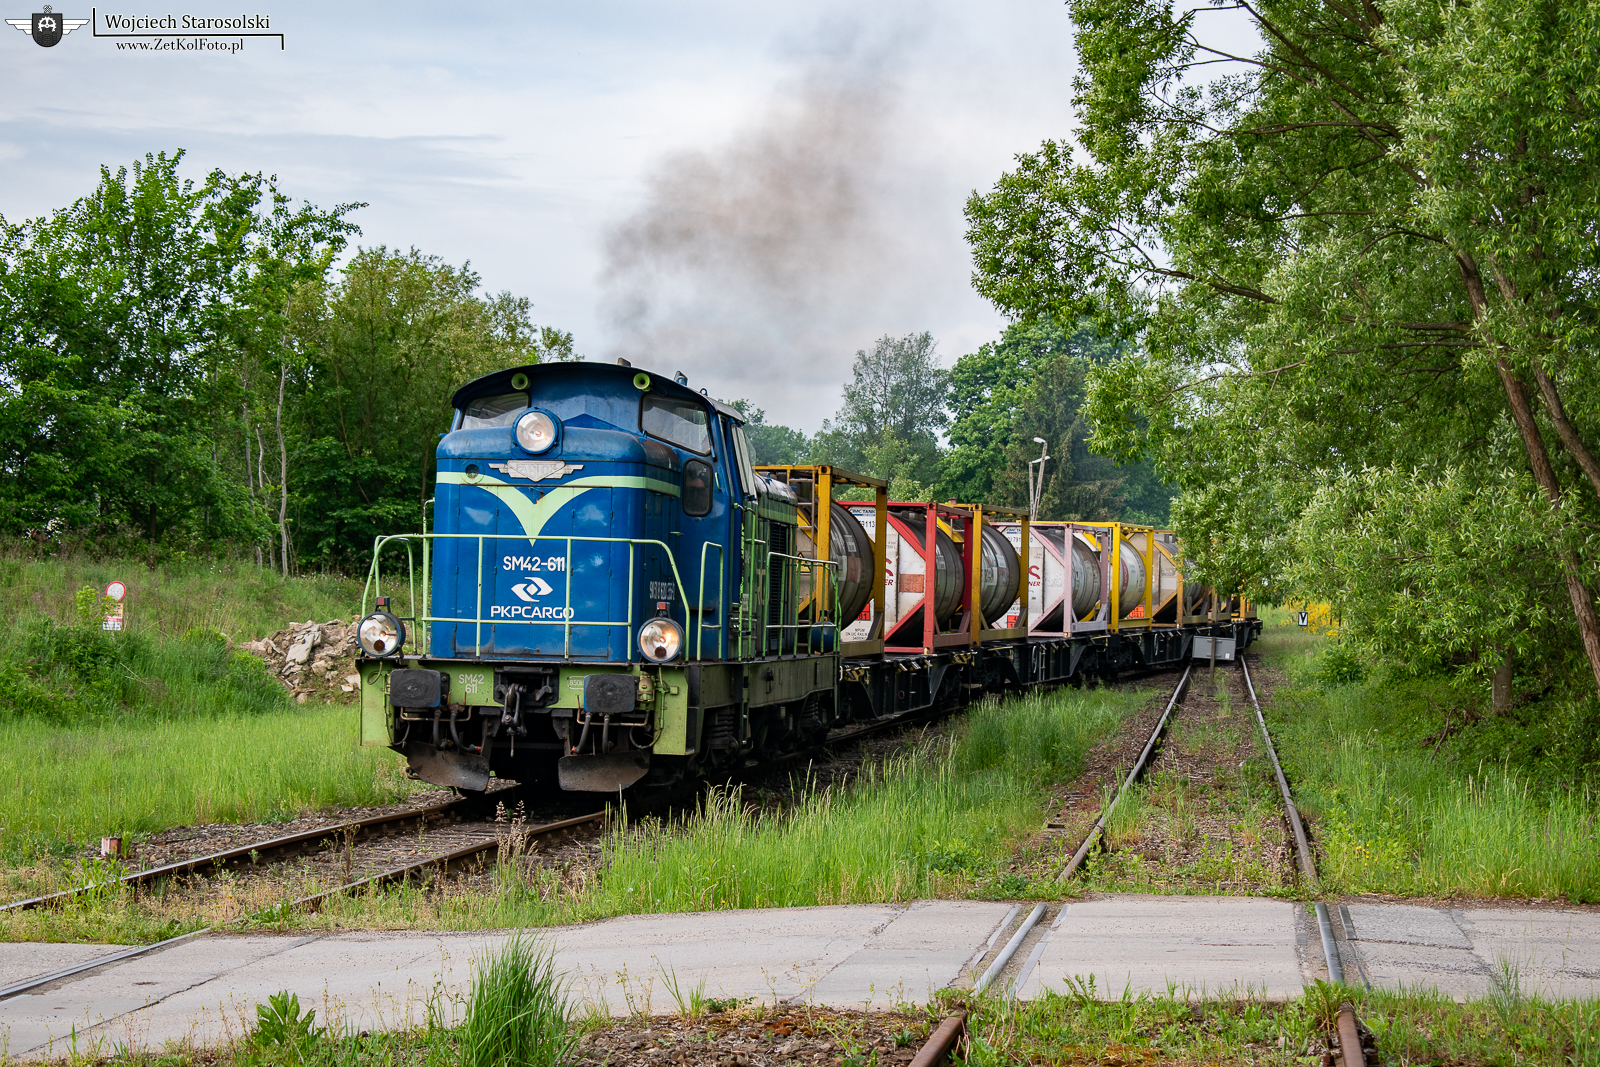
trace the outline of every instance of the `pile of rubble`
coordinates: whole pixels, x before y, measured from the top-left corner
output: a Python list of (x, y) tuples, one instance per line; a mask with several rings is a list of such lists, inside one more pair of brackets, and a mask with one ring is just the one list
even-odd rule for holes
[(320, 701), (350, 703), (358, 697), (359, 677), (355, 670), (354, 660), (359, 648), (356, 635), (357, 616), (348, 621), (332, 620), (320, 624), (314, 621), (295, 623), (261, 640), (239, 644), (240, 649), (262, 657), (270, 670), (294, 695), (297, 702), (303, 704), (314, 698)]

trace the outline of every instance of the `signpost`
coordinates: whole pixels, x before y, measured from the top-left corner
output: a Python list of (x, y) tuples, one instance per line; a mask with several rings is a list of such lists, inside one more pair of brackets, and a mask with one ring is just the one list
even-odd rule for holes
[(115, 579), (106, 586), (104, 597), (112, 603), (107, 605), (102, 624), (103, 631), (120, 631), (124, 630), (126, 601), (128, 589), (125, 583)]

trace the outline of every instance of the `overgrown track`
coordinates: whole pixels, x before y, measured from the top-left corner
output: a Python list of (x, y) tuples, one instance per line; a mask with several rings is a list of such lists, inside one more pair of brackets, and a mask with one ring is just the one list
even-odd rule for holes
[[(1134, 765), (1057, 878), (1057, 882), (1065, 882), (1081, 869), (1093, 846), (1103, 838), (1117, 805), (1133, 787), (1158, 753), (1162, 740), (1180, 707), (1193, 670), (1192, 665), (1184, 671)], [(1297, 860), (1304, 886), (1312, 894), (1318, 893), (1319, 886), (1313, 853), (1299, 812), (1264, 718), (1245, 656), (1241, 655), (1238, 661), (1240, 674), (1253, 711), (1261, 743), (1272, 767), (1285, 815), (1292, 830)], [(1345, 976), (1329, 910), (1325, 902), (1317, 901), (1315, 908), (1330, 980), (1343, 984)]]
[(126, 874), (113, 883), (94, 884), (11, 902), (0, 906), (0, 912), (27, 910), (65, 901), (74, 896), (116, 885), (140, 888), (174, 877), (191, 874), (208, 874), (263, 862), (273, 862), (325, 849), (331, 842), (347, 846), (356, 840), (418, 827), (426, 828), (431, 819), (436, 827), (459, 817), (479, 798), (458, 797), (443, 804), (348, 821), (329, 826), (254, 842), (217, 852)]
[(1089, 852), (1102, 835), (1117, 804), (1138, 780), (1158, 746), (1169, 722), (1189, 682), (1193, 668), (1191, 664), (1185, 668), (1139, 756), (1110, 803), (1100, 815), (1063, 870), (1057, 877), (1057, 881), (1065, 881), (1080, 869)]
[[(315, 907), (327, 899), (362, 889), (395, 883), (430, 870), (448, 873), (452, 867), (479, 862), (485, 854), (505, 848), (520, 850), (537, 837), (604, 820), (605, 810), (535, 826), (507, 828), (503, 823), (488, 824), (496, 829), (486, 838), (428, 855), (279, 905), (274, 911), (282, 912)], [(172, 877), (180, 866), (191, 872), (202, 870), (204, 864), (234, 862), (266, 847), (303, 851), (306, 845), (340, 839), (348, 832), (437, 816), (477, 802), (482, 798), (461, 798), (444, 805), (354, 822), (262, 842), (128, 876), (120, 881), (127, 882), (137, 878)], [(141, 955), (151, 953), (249, 919), (250, 915), (150, 945), (142, 946), (1, 988), (0, 1002), (86, 972)], [(12, 903), (9, 908), (36, 907), (84, 890), (77, 890)]]
[[(1247, 690), (1294, 835), (1298, 861), (1308, 889), (1313, 893), (1319, 893), (1319, 884), (1313, 855), (1303, 823), (1268, 730), (1245, 658), (1241, 655), (1239, 662)], [(1343, 985), (1345, 976), (1327, 902), (1319, 900), (1314, 904), (1330, 980)], [(1360, 1052), (1357, 1046), (1355, 1053), (1358, 1064)]]

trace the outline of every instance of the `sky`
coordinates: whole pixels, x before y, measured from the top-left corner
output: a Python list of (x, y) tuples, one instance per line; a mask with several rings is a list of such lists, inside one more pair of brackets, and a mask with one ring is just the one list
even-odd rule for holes
[[(148, 152), (186, 150), (185, 171), (196, 179), (211, 169), (275, 173), (285, 193), (324, 207), (359, 200), (360, 244), (417, 249), (476, 269), (486, 290), (529, 297), (535, 322), (572, 331), (579, 354), (689, 375), (691, 384), (723, 399), (750, 398), (774, 421), (811, 431), (836, 411), (854, 354), (881, 336), (931, 331), (945, 363), (998, 336), (1006, 321), (972, 290), (962, 208), (971, 191), (989, 189), (1019, 153), (1071, 133), (1072, 27), (1060, 0), (792, 2), (701, 0), (504, 5), (284, 4), (208, 5), (99, 9), (102, 33), (106, 14), (266, 15), (285, 40), (248, 38), (239, 52), (123, 51), (85, 25), (48, 49), (0, 23), (0, 215), (14, 222), (63, 206), (93, 189), (100, 165), (124, 166)], [(38, 4), (7, 0), (3, 18), (27, 18)], [(88, 19), (92, 10), (68, 5), (57, 14)]]

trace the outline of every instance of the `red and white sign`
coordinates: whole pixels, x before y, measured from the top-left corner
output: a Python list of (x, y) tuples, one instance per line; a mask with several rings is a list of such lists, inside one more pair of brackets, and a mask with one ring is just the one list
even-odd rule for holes
[(110, 631), (120, 631), (124, 630), (125, 607), (128, 589), (125, 583), (115, 579), (106, 586), (104, 597), (114, 603), (109, 605), (104, 615), (102, 629)]

